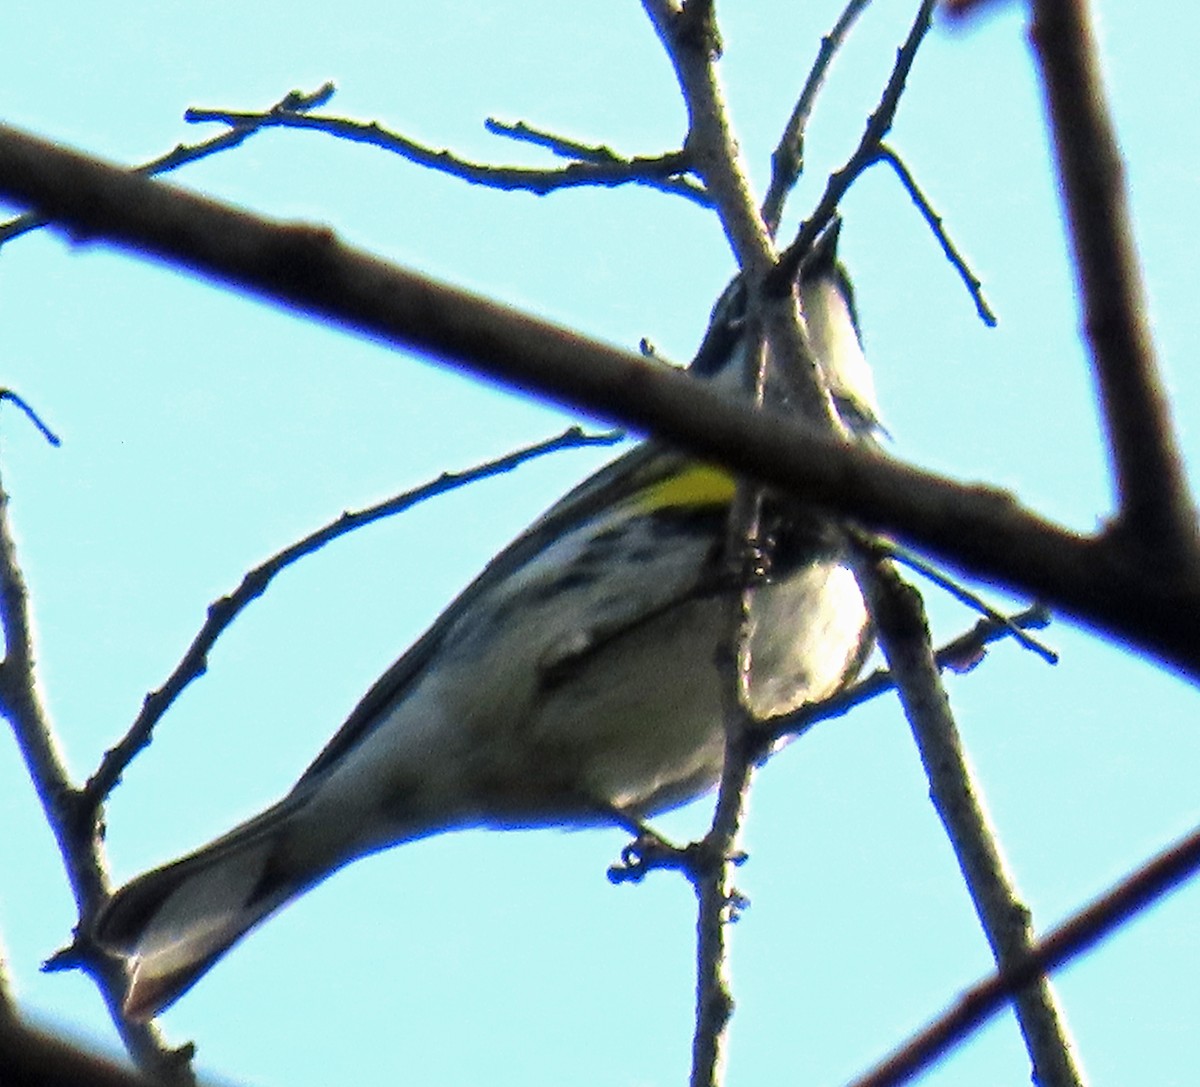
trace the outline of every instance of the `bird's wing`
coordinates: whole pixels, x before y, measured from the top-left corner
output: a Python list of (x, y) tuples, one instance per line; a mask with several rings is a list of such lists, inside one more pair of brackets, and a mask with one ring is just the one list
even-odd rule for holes
[(297, 789), (322, 774), (367, 735), (437, 653), (449, 629), (480, 596), (528, 563), (570, 528), (593, 517), (624, 496), (638, 493), (675, 474), (687, 458), (654, 442), (645, 442), (590, 476), (560, 500), (495, 557), (472, 583), (445, 609), (429, 629), (374, 683), (350, 714), (346, 721), (297, 782)]

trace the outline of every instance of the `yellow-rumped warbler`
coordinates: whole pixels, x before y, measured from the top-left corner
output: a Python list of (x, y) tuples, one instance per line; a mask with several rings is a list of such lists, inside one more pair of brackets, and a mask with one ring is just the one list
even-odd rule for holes
[[(730, 635), (730, 595), (741, 590), (725, 557), (728, 514), (737, 483), (728, 472), (649, 440), (604, 468), (563, 498), (502, 552), (370, 690), (285, 799), (198, 851), (135, 879), (116, 893), (94, 925), (98, 944), (125, 957), (129, 976), (126, 1013), (148, 1019), (179, 996), (253, 926), (351, 860), (388, 846), (445, 830), (469, 826), (511, 827), (640, 820), (711, 790), (723, 770), (724, 730), (716, 647)], [(858, 670), (870, 644), (868, 615), (846, 558), (843, 535), (835, 520), (767, 492), (762, 505), (763, 538), (769, 542), (769, 569), (751, 587), (747, 708), (759, 718), (786, 712), (838, 691)], [(801, 270), (802, 305), (815, 357), (849, 431), (864, 438), (874, 429), (875, 405), (870, 375), (861, 351), (848, 283), (836, 261), (836, 222), (820, 239)], [(719, 304), (693, 369), (717, 380), (739, 368), (745, 329), (733, 290)]]

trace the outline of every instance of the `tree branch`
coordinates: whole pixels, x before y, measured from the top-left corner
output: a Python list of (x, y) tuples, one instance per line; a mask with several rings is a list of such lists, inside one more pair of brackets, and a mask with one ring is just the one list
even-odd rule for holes
[(688, 131), (684, 146), (695, 172), (703, 179), (746, 284), (750, 318), (761, 321), (772, 362), (789, 381), (799, 411), (814, 428), (833, 436), (841, 433), (839, 418), (817, 369), (797, 306), (795, 274), (768, 298), (760, 289), (777, 265), (775, 246), (751, 188), (748, 169), (733, 131), (715, 65), (721, 46), (711, 4), (693, 0), (681, 8), (668, 0), (643, 0), (643, 5), (672, 64), (688, 114)]
[(667, 167), (681, 168), (681, 152), (675, 152), (651, 158), (635, 158), (619, 155), (607, 146), (587, 144), (534, 127), (523, 121), (508, 123), (489, 117), (485, 122), (485, 128), (490, 133), (543, 148), (560, 157), (599, 164), (620, 164), (634, 171), (643, 172), (642, 183), (668, 194), (682, 196), (705, 208), (712, 208), (712, 202), (703, 186), (684, 176), (655, 176)]
[(339, 243), (329, 230), (276, 223), (126, 172), (0, 126), (0, 194), (37, 207), (84, 237), (102, 237), (405, 349), (421, 352), (640, 430), (648, 430), (691, 451), (880, 532), (892, 534), (958, 568), (1054, 606), (1195, 679), (1200, 675), (1200, 570), (1179, 573), (1130, 554), (1115, 537), (1085, 538), (1026, 512), (1009, 493), (983, 486), (968, 486), (901, 463), (874, 451), (824, 440), (790, 419), (738, 403), (666, 365), (598, 343), (457, 289), (447, 287)]
[[(153, 160), (131, 168), (131, 172), (144, 176), (156, 176), (240, 145), (264, 126), (248, 122), (233, 127), (230, 131), (192, 145), (179, 144), (169, 152)], [(335, 92), (334, 83), (328, 82), (309, 94), (293, 90), (259, 116), (270, 117), (286, 112), (301, 112), (318, 107), (328, 102)], [(0, 245), (24, 234), (48, 225), (48, 220), (34, 213), (27, 213), (0, 224)]]
[(822, 38), (817, 56), (772, 156), (772, 175), (761, 209), (761, 214), (771, 236), (776, 236), (787, 197), (802, 174), (804, 153), (804, 138), (809, 118), (833, 60), (858, 18), (871, 0), (849, 0), (831, 31)]
[[(751, 679), (750, 637), (754, 582), (769, 559), (762, 537), (762, 487), (743, 482), (737, 487), (727, 520), (723, 555), (732, 583), (744, 587), (730, 599), (723, 638), (713, 662), (718, 674), (725, 742), (722, 770), (711, 827), (700, 844), (701, 864), (690, 870), (698, 901), (697, 936), (697, 996), (690, 1087), (717, 1087), (722, 1082), (734, 1003), (729, 974), (729, 930), (744, 902), (733, 884), (734, 867), (742, 861), (739, 843), (757, 752), (749, 695)], [(749, 402), (762, 406), (770, 357), (761, 327), (752, 318), (742, 334), (750, 345), (741, 379)]]
[(856, 149), (843, 168), (831, 174), (824, 192), (811, 217), (802, 224), (795, 239), (781, 255), (767, 285), (769, 292), (784, 292), (798, 272), (800, 265), (819, 233), (834, 215), (841, 200), (855, 179), (877, 160), (880, 147), (890, 131), (910, 72), (920, 46), (932, 23), (932, 16), (937, 0), (923, 0), (905, 41), (897, 53), (897, 61), (876, 109), (869, 117), (865, 131)]
[[(8, 518), (8, 494), (0, 484), (0, 620), (6, 651), (0, 670), (0, 712), (8, 720), (59, 849), (81, 919), (91, 917), (108, 892), (98, 820), (80, 817), (79, 793), (73, 788), (37, 688), (27, 592)], [(128, 1022), (120, 1013), (126, 984), (123, 967), (116, 959), (98, 957), (85, 965), (97, 985), (124, 1044), (140, 1067), (174, 1084), (194, 1083), (187, 1061), (191, 1047), (176, 1051), (167, 1046), (155, 1026)]]
[(730, 1024), (735, 1006), (729, 976), (729, 931), (745, 901), (733, 885), (734, 868), (745, 858), (739, 849), (741, 828), (755, 764), (749, 716), (739, 697), (744, 684), (726, 672), (741, 671), (746, 632), (744, 617), (734, 630), (728, 658), (735, 668), (720, 669), (724, 699), (725, 755), (712, 824), (704, 839), (684, 854), (692, 861), (684, 869), (693, 883), (698, 901), (697, 936), (696, 1016), (689, 1087), (718, 1087), (723, 1082)]
[(444, 473), (432, 482), (362, 510), (342, 513), (338, 518), (281, 551), (247, 573), (236, 590), (209, 605), (206, 620), (183, 657), (161, 687), (147, 695), (139, 714), (123, 738), (108, 751), (82, 791), (79, 801), (85, 812), (96, 812), (134, 757), (148, 744), (154, 727), (185, 688), (206, 671), (208, 654), (220, 636), (246, 607), (265, 592), (272, 580), (287, 567), (338, 538), (378, 520), (395, 515), (429, 499), (474, 482), (510, 471), (532, 459), (566, 449), (613, 444), (622, 439), (622, 434), (587, 435), (576, 426), (555, 437), (460, 473)]
[(979, 594), (970, 590), (914, 554), (888, 541), (871, 538), (863, 541), (863, 545), (881, 556), (886, 556), (915, 571), (959, 601), (979, 612), (991, 621), (1007, 626), (1009, 634), (1024, 648), (1039, 655), (1047, 663), (1053, 665), (1059, 662), (1058, 654), (1012, 623)]
[(1117, 529), (1156, 555), (1158, 561), (1191, 568), (1197, 557), (1196, 518), (1166, 398), (1162, 389), (1147, 320), (1147, 305), (1133, 240), (1120, 155), (1105, 99), (1086, 0), (1033, 0), (1031, 34), (1044, 86), (1048, 126), (1052, 133), (1082, 303), (1085, 334), (1098, 387), (1119, 504)]
[[(995, 833), (984, 810), (980, 788), (968, 763), (930, 644), (927, 623), (919, 593), (902, 581), (889, 564), (864, 558), (859, 564), (860, 582), (874, 618), (881, 645), (893, 675), (930, 785), (930, 796), (954, 850), (965, 884), (999, 968), (1004, 971), (1023, 961), (1033, 944), (1031, 912), (1018, 896), (1014, 881), (1001, 855)], [(1072, 1044), (1055, 995), (1044, 975), (1014, 993), (1014, 1009), (1033, 1067), (1033, 1081), (1041, 1087), (1082, 1087), (1083, 1078), (1072, 1052)]]
[(945, 1013), (907, 1041), (865, 1075), (853, 1081), (848, 1087), (896, 1087), (909, 1081), (1002, 1010), (1014, 995), (1040, 976), (1065, 965), (1100, 942), (1133, 917), (1162, 898), (1200, 870), (1200, 828), (1196, 829), (1131, 873), (1098, 899), (1049, 933), (1020, 961), (974, 985)]
[(674, 68), (688, 116), (688, 131), (684, 145), (694, 170), (703, 178), (738, 264), (755, 285), (775, 263), (774, 250), (751, 189), (746, 163), (730, 126), (727, 107), (714, 64), (720, 50), (710, 5), (694, 0), (680, 10), (662, 0), (643, 0), (643, 5)]
[(888, 144), (880, 143), (877, 150), (876, 162), (884, 162), (891, 167), (939, 243), (945, 256), (962, 280), (973, 300), (978, 314), (986, 326), (995, 327), (998, 320), (983, 295), (982, 282), (974, 274), (951, 240), (945, 228), (944, 221), (935, 211), (918, 185), (914, 177), (898, 154)]
[(504, 191), (527, 191), (539, 195), (574, 187), (613, 187), (629, 184), (643, 184), (696, 201), (696, 193), (677, 184), (690, 168), (687, 152), (682, 151), (649, 157), (573, 162), (560, 169), (509, 167), (473, 162), (444, 149), (433, 148), (372, 122), (294, 112), (270, 112), (264, 113), (192, 108), (185, 113), (185, 119), (192, 123), (215, 122), (256, 130), (278, 127), (316, 131), (348, 141), (382, 148), (418, 165), (476, 184)]
[[(801, 320), (794, 282), (774, 299), (764, 299), (760, 288), (776, 261), (775, 246), (752, 192), (747, 167), (733, 132), (715, 64), (722, 48), (711, 0), (688, 0), (682, 7), (668, 0), (643, 0), (643, 5), (674, 68), (689, 120), (684, 146), (713, 203), (743, 276), (748, 296), (745, 337), (756, 339), (756, 349), (747, 352), (743, 384), (756, 395), (746, 401), (760, 408), (767, 367), (775, 368), (790, 383), (798, 408), (814, 430), (834, 438), (840, 433), (837, 414), (817, 367)], [(698, 900), (697, 941), (697, 1002), (690, 1087), (714, 1087), (721, 1082), (733, 1001), (728, 976), (727, 949), (728, 926), (739, 904), (732, 882), (732, 868), (754, 762), (747, 710), (743, 702), (749, 597), (743, 592), (736, 600), (719, 661), (725, 732), (724, 763), (712, 825), (701, 846), (702, 864), (691, 873)], [(725, 554), (740, 567), (745, 557), (757, 549), (759, 488), (741, 485), (731, 511)]]

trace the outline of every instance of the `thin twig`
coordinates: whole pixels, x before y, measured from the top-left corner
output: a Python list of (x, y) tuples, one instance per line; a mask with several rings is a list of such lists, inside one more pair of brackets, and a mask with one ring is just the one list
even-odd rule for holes
[(587, 144), (531, 125), (524, 121), (509, 123), (490, 117), (485, 120), (484, 127), (489, 133), (542, 148), (561, 158), (598, 163), (607, 163), (628, 161), (625, 156), (621, 156), (605, 145)]
[[(180, 144), (162, 156), (132, 168), (130, 172), (143, 176), (156, 176), (238, 146), (264, 126), (246, 122), (216, 137), (190, 145)], [(299, 113), (322, 106), (331, 99), (336, 89), (332, 82), (327, 82), (311, 94), (292, 90), (260, 116), (275, 116), (286, 112)], [(34, 212), (30, 212), (0, 224), (0, 245), (22, 235), (46, 226), (51, 221)]]
[(729, 929), (747, 903), (733, 885), (732, 874), (741, 857), (734, 851), (719, 857), (710, 851), (724, 841), (732, 849), (737, 841), (753, 764), (751, 758), (736, 756), (726, 764), (732, 768), (727, 778), (731, 783), (729, 791), (722, 791), (730, 799), (724, 810), (729, 814), (721, 820), (724, 829), (714, 829), (704, 841), (704, 856), (713, 866), (708, 870), (692, 868), (689, 873), (693, 879), (698, 903), (697, 932), (697, 990), (690, 1087), (717, 1087), (723, 1080), (734, 1001), (730, 979), (728, 941)]
[(825, 190), (812, 215), (801, 226), (795, 239), (781, 255), (777, 266), (772, 272), (767, 285), (769, 292), (780, 294), (789, 291), (802, 262), (820, 232), (835, 214), (840, 201), (856, 178), (875, 161), (880, 146), (890, 131), (908, 77), (920, 46), (932, 23), (932, 16), (937, 0), (923, 0), (906, 39), (897, 54), (897, 60), (876, 109), (870, 116), (858, 146), (844, 167), (830, 175)]
[[(722, 771), (712, 823), (701, 845), (706, 863), (694, 871), (693, 882), (698, 899), (696, 1007), (690, 1087), (715, 1087), (722, 1082), (734, 1003), (730, 978), (729, 929), (745, 902), (733, 885), (734, 868), (741, 862), (740, 835), (756, 760), (751, 697), (752, 685), (750, 643), (754, 586), (770, 556), (764, 554), (762, 535), (762, 487), (744, 482), (738, 484), (727, 520), (724, 552), (732, 583), (744, 587), (730, 598), (724, 640), (716, 652), (715, 665), (720, 686), (725, 744)], [(757, 407), (763, 405), (770, 357), (761, 326), (752, 317), (742, 333), (741, 381), (748, 399)]]
[(10, 389), (0, 389), (0, 402), (7, 401), (12, 403), (20, 409), (51, 446), (56, 447), (61, 446), (61, 440), (57, 434), (53, 432), (26, 400)]
[(799, 312), (792, 280), (770, 298), (760, 288), (778, 260), (774, 242), (760, 213), (751, 186), (747, 164), (733, 131), (728, 108), (715, 66), (721, 46), (710, 4), (692, 3), (683, 8), (667, 0), (642, 0), (645, 9), (673, 66), (688, 115), (688, 133), (684, 144), (694, 172), (702, 177), (747, 287), (748, 311), (761, 319), (774, 364), (791, 388), (795, 411), (807, 419), (813, 429), (834, 436), (841, 436), (840, 419), (813, 356)]
[[(0, 670), (0, 713), (8, 720), (60, 852), (81, 919), (90, 918), (107, 893), (107, 882), (97, 821), (80, 818), (79, 794), (72, 786), (48, 716), (40, 698), (36, 680), (28, 595), (8, 517), (9, 495), (0, 484), (0, 620), (6, 651)], [(191, 1049), (171, 1050), (154, 1025), (130, 1023), (121, 1013), (126, 981), (122, 965), (114, 959), (98, 958), (87, 963), (87, 970), (97, 985), (126, 1048), (139, 1066), (175, 1084), (195, 1083), (187, 1061)]]
[(818, 95), (824, 84), (830, 66), (853, 26), (871, 0), (849, 0), (830, 32), (822, 38), (818, 53), (772, 157), (772, 176), (761, 209), (762, 217), (772, 237), (776, 236), (787, 198), (803, 171), (805, 131)]
[[(1033, 945), (1032, 917), (1027, 906), (1021, 901), (985, 811), (980, 788), (969, 765), (930, 646), (927, 623), (919, 593), (901, 579), (889, 563), (863, 557), (858, 566), (859, 581), (868, 600), (882, 649), (894, 676), (930, 786), (930, 797), (953, 847), (961, 873), (998, 967), (1003, 971), (1022, 961)], [(1043, 1087), (1081, 1087), (1084, 1081), (1062, 1013), (1048, 979), (1041, 975), (1015, 993), (1014, 1009), (1033, 1068), (1033, 1081)]]
[(962, 280), (975, 304), (977, 312), (984, 324), (991, 328), (997, 326), (997, 317), (984, 297), (981, 281), (971, 270), (946, 231), (943, 218), (936, 213), (912, 174), (897, 153), (888, 145), (880, 143), (875, 161), (890, 165), (922, 215), (941, 247), (945, 256)]
[(566, 449), (613, 444), (623, 437), (622, 433), (588, 434), (573, 426), (559, 435), (462, 472), (446, 473), (429, 483), (359, 511), (348, 512), (281, 551), (247, 573), (236, 590), (209, 605), (205, 621), (175, 669), (160, 688), (146, 695), (140, 712), (122, 739), (105, 753), (101, 763), (84, 788), (80, 803), (92, 810), (102, 804), (136, 754), (150, 742), (152, 730), (185, 688), (207, 670), (209, 652), (220, 636), (251, 602), (263, 594), (275, 577), (287, 567), (338, 538), (378, 520), (395, 515), (429, 499), (467, 485), (512, 470), (530, 460)]
[[(488, 117), (485, 122), (485, 129), (493, 134), (543, 148), (560, 157), (578, 161), (602, 164), (609, 163), (630, 166), (637, 160), (617, 153), (605, 145), (586, 144), (533, 126), (523, 121), (509, 123)], [(684, 176), (674, 176), (657, 180), (647, 179), (645, 183), (663, 192), (686, 197), (702, 207), (709, 208), (713, 205), (703, 186)], [(658, 156), (656, 161), (664, 161), (678, 167), (682, 166), (676, 151), (668, 155)], [(654, 158), (641, 161), (654, 162)]]
[(1119, 506), (1114, 532), (1126, 535), (1144, 549), (1143, 559), (1178, 569), (1191, 568), (1198, 559), (1196, 516), (1150, 333), (1146, 298), (1133, 238), (1122, 161), (1106, 100), (1086, 0), (1033, 0), (1030, 36), (1039, 62), (1082, 304), (1084, 328), (1099, 392)]
[(1049, 932), (1021, 959), (969, 988), (944, 1014), (929, 1024), (862, 1077), (854, 1080), (848, 1087), (899, 1087), (920, 1073), (1002, 1010), (1016, 994), (1044, 975), (1074, 960), (1200, 871), (1200, 826), (1132, 872), (1095, 901)]
[[(733, 884), (734, 869), (744, 859), (738, 844), (755, 763), (749, 714), (743, 695), (748, 683), (749, 600), (746, 592), (736, 594), (731, 612), (730, 643), (719, 648), (717, 664), (722, 695), (725, 736), (724, 760), (713, 821), (701, 844), (700, 862), (688, 871), (697, 895), (696, 1007), (689, 1087), (717, 1087), (723, 1080), (734, 1001), (730, 977), (729, 929), (746, 903)], [(741, 486), (731, 514), (731, 526), (744, 525), (736, 554), (756, 551), (758, 488)]]
[(685, 143), (692, 170), (701, 177), (716, 209), (739, 266), (755, 284), (774, 262), (774, 251), (751, 192), (748, 167), (732, 131), (727, 106), (715, 71), (717, 50), (711, 5), (693, 1), (682, 8), (665, 0), (643, 0), (643, 5), (674, 68), (688, 115), (688, 132)]
[[(746, 381), (754, 386), (759, 407), (766, 365), (776, 365), (792, 386), (798, 410), (829, 435), (837, 434), (836, 411), (819, 375), (792, 292), (765, 305), (758, 288), (776, 259), (775, 248), (751, 190), (748, 170), (734, 134), (714, 64), (722, 47), (710, 0), (690, 0), (682, 6), (669, 0), (643, 0), (643, 6), (674, 68), (688, 115), (687, 151), (692, 168), (708, 190), (748, 288), (747, 320), (759, 347), (747, 353)], [(732, 882), (733, 860), (754, 761), (742, 697), (748, 598), (742, 593), (727, 632), (733, 640), (719, 665), (725, 725), (725, 755), (714, 820), (703, 844), (706, 863), (692, 876), (698, 899), (697, 942), (697, 998), (690, 1087), (716, 1087), (722, 1078), (733, 1000), (728, 977), (728, 926), (739, 904)], [(727, 555), (741, 560), (757, 541), (757, 486), (741, 485), (731, 513)]]
[(540, 196), (563, 189), (581, 187), (614, 187), (629, 184), (647, 185), (695, 200), (697, 195), (686, 189), (663, 189), (661, 182), (678, 178), (690, 169), (685, 152), (604, 162), (574, 161), (560, 169), (500, 166), (470, 161), (446, 149), (433, 148), (373, 122), (363, 122), (346, 118), (289, 112), (269, 113), (193, 108), (186, 111), (185, 120), (196, 123), (216, 122), (238, 127), (249, 126), (256, 130), (278, 127), (316, 131), (348, 141), (378, 147), (414, 163), (484, 187), (507, 191), (527, 191)]
[[(984, 599), (915, 554), (893, 543), (875, 538), (866, 544), (874, 553), (887, 556), (912, 569), (963, 603), (986, 616), (992, 622), (1003, 624), (1008, 622), (1007, 618)], [(1016, 626), (1011, 626), (1009, 632), (1016, 641), (1028, 650), (1035, 653), (1049, 664), (1056, 665), (1060, 659), (1057, 653)]]

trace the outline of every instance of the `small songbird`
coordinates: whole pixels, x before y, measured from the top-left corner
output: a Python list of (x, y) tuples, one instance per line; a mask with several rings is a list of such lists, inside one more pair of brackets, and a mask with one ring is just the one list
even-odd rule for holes
[[(386, 847), (455, 828), (635, 823), (710, 791), (721, 775), (725, 737), (716, 648), (731, 637), (732, 594), (749, 592), (747, 709), (758, 719), (784, 713), (835, 693), (855, 676), (871, 644), (870, 625), (838, 521), (768, 490), (762, 501), (761, 533), (767, 562), (747, 586), (727, 558), (728, 517), (737, 482), (729, 472), (650, 439), (602, 469), (559, 501), (502, 551), (369, 691), (285, 798), (211, 843), (122, 887), (99, 914), (91, 934), (102, 947), (124, 958), (129, 980), (124, 1012), (135, 1020), (149, 1019), (180, 996), (253, 927), (348, 862)], [(876, 412), (871, 376), (862, 353), (848, 280), (836, 260), (837, 221), (819, 239), (800, 270), (801, 305), (814, 357), (847, 431), (859, 441), (873, 440)], [(743, 293), (734, 287), (719, 302), (692, 372), (737, 391), (749, 338)], [(765, 395), (770, 408), (787, 410), (786, 383), (771, 381)]]

